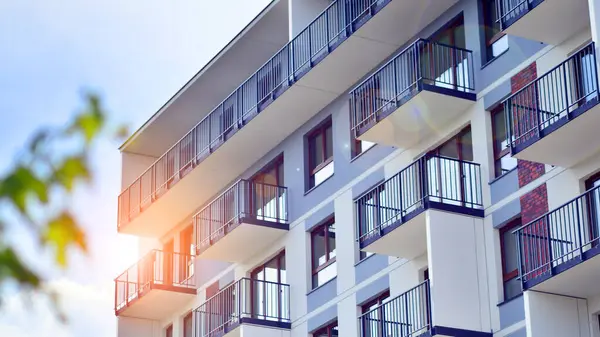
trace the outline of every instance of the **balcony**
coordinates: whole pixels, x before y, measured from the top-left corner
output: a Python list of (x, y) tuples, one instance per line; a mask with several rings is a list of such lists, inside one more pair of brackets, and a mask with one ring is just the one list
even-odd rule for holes
[(430, 285), (430, 280), (426, 281), (398, 296), (363, 314), (359, 318), (361, 337), (406, 337), (429, 336), (450, 336), (459, 337), (463, 336), (482, 337), (491, 337), (493, 333), (470, 330), (448, 326), (436, 325), (447, 317), (438, 317), (441, 312), (436, 311), (436, 296)]
[(547, 213), (520, 228), (515, 231), (520, 269), (520, 278), (524, 290), (533, 290), (582, 298), (586, 298), (599, 294), (598, 281), (600, 277), (600, 258), (594, 258), (600, 251), (600, 188), (593, 188), (558, 208)]
[(505, 33), (549, 44), (556, 45), (562, 42), (568, 38), (586, 27), (590, 25), (588, 6), (588, 0), (496, 0), (498, 17), (498, 22), (501, 28)]
[(134, 317), (157, 320), (163, 319), (177, 310), (187, 302), (196, 297), (196, 287), (194, 275), (193, 256), (186, 254), (176, 253), (154, 250), (141, 259), (137, 264), (131, 267), (115, 279), (115, 315), (120, 316)]
[(458, 221), (468, 221), (469, 217), (484, 217), (482, 202), (480, 164), (444, 157), (427, 155), (419, 159), (395, 175), (364, 194), (355, 201), (358, 221), (358, 239), (361, 249), (367, 252), (410, 259), (426, 252), (430, 235), (432, 217), (428, 210), (436, 210), (460, 214)]
[(386, 64), (370, 77), (351, 91), (350, 105), (352, 120), (352, 130), (355, 136), (362, 140), (404, 148), (410, 147), (437, 130), (442, 129), (452, 120), (467, 109), (476, 99), (474, 88), (473, 60), (471, 51), (445, 45), (421, 39), (415, 42)]
[(291, 325), (290, 316), (290, 287), (286, 284), (243, 278), (222, 290), (193, 311), (193, 315), (195, 330), (194, 337), (238, 337), (242, 336), (289, 337)]
[[(240, 174), (331, 102), (392, 53), (459, 0), (439, 0), (426, 5), (418, 1), (408, 0), (335, 0), (321, 14), (259, 69), (131, 184), (119, 196), (118, 232), (145, 236), (160, 237), (171, 228), (171, 224), (179, 222)], [(186, 184), (177, 183), (186, 177)]]
[(598, 84), (595, 49), (592, 42), (565, 61), (516, 93), (503, 102), (506, 116), (512, 155), (517, 158), (535, 162), (556, 165), (562, 167), (571, 167), (597, 152), (597, 145), (588, 140), (596, 138), (600, 121), (600, 109), (598, 105)]
[(231, 262), (243, 262), (249, 257), (263, 250), (287, 232), (289, 228), (288, 219), (287, 188), (244, 180), (240, 180), (220, 195), (193, 217), (196, 234), (197, 255), (202, 258)]

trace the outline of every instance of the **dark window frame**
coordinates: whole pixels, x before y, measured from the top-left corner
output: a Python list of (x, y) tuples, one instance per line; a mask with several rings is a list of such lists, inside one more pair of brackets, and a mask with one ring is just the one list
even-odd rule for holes
[[(325, 269), (337, 262), (337, 251), (335, 256), (330, 258), (329, 235), (329, 227), (333, 225), (335, 229), (335, 216), (330, 216), (325, 220), (321, 223), (313, 228), (310, 233), (311, 237), (311, 280), (312, 288), (314, 289), (322, 285), (315, 284), (315, 275), (318, 280), (318, 274)], [(324, 246), (326, 261), (321, 265), (315, 266), (315, 252), (314, 248), (315, 246), (315, 237), (320, 234), (324, 234), (325, 241)], [(336, 274), (337, 276), (337, 269)]]
[(361, 306), (361, 314), (364, 314), (370, 311), (373, 306), (378, 306), (379, 308), (377, 309), (378, 313), (377, 317), (379, 317), (380, 321), (379, 320), (379, 325), (377, 333), (372, 334), (366, 330), (370, 327), (363, 324), (362, 328), (362, 332), (363, 336), (378, 336), (382, 335), (383, 327), (383, 323), (381, 320), (384, 317), (384, 313), (383, 308), (380, 306), (385, 303), (387, 299), (390, 299), (390, 292), (388, 288), (386, 290), (378, 294), (374, 297), (365, 302)]
[(333, 329), (338, 328), (338, 323), (337, 318), (336, 320), (330, 323), (325, 326), (318, 329), (313, 332), (312, 335), (318, 337), (324, 336), (329, 337), (336, 337), (339, 335), (337, 334), (333, 335)]
[(165, 332), (165, 336), (168, 337), (173, 337), (173, 324), (170, 324), (170, 325), (166, 327)]
[[(502, 281), (504, 302), (519, 296), (522, 292), (516, 295), (512, 296), (507, 296), (506, 289), (506, 284), (510, 281), (516, 278), (519, 278), (518, 257), (516, 263), (518, 267), (514, 270), (507, 271), (505, 267), (506, 266), (505, 259), (506, 255), (504, 235), (511, 232), (516, 229), (522, 226), (522, 220), (520, 216), (510, 221), (503, 227), (499, 230), (500, 238), (501, 257), (502, 277)], [(516, 252), (517, 257), (521, 252)], [(517, 249), (517, 246), (512, 249)], [(508, 235), (514, 235), (513, 233)]]
[[(305, 190), (308, 191), (318, 186), (323, 182), (316, 184), (315, 177), (317, 173), (333, 162), (334, 158), (333, 149), (333, 125), (331, 116), (329, 116), (305, 135), (305, 149), (306, 167)], [(313, 163), (313, 155), (311, 152), (311, 144), (319, 135), (321, 136), (322, 156), (317, 163)], [(331, 153), (328, 157), (327, 150), (327, 144), (328, 140), (327, 133), (327, 129), (331, 129)]]

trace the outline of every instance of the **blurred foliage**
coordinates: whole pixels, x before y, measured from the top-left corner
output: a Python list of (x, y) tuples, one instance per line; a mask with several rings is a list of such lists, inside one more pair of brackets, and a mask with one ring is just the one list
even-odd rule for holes
[[(122, 137), (126, 132), (123, 127), (113, 130), (107, 124), (107, 116), (97, 95), (86, 95), (84, 108), (72, 120), (63, 127), (41, 129), (32, 136), (30, 141), (16, 159), (15, 163), (6, 174), (0, 177), (0, 205), (16, 215), (4, 220), (0, 212), (0, 285), (7, 282), (16, 282), (21, 289), (42, 290), (43, 277), (25, 263), (3, 233), (7, 227), (26, 224), (37, 238), (42, 249), (50, 248), (54, 253), (56, 263), (63, 268), (68, 264), (67, 256), (70, 249), (77, 249), (85, 253), (87, 249), (87, 239), (81, 226), (69, 208), (69, 200), (78, 185), (91, 183), (92, 171), (90, 167), (90, 154), (93, 146), (102, 137)], [(56, 294), (50, 294), (53, 299)]]

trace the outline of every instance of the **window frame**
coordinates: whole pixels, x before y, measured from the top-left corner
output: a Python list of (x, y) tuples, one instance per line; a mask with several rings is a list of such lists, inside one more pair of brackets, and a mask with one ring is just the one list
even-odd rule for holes
[(320, 337), (324, 335), (327, 337), (335, 337), (339, 335), (333, 335), (332, 332), (334, 328), (338, 328), (338, 323), (337, 318), (336, 320), (316, 330), (312, 333), (312, 336)]
[[(333, 125), (331, 115), (305, 135), (305, 143), (306, 171), (305, 190), (308, 191), (318, 186), (331, 177), (334, 173), (318, 184), (316, 183), (315, 178), (316, 174), (333, 162), (334, 158), (333, 144)], [(311, 145), (314, 138), (316, 144), (316, 139), (319, 135), (321, 136), (322, 156), (323, 157), (317, 160), (320, 160), (319, 164), (313, 163), (313, 156), (311, 152)], [(329, 157), (327, 157), (327, 140), (328, 142), (327, 131), (330, 127), (331, 131), (331, 153)]]
[[(329, 240), (329, 227), (333, 225), (335, 229), (335, 216), (330, 216), (325, 220), (321, 223), (313, 228), (310, 232), (311, 238), (310, 237), (311, 247), (311, 279), (312, 289), (316, 289), (322, 285), (317, 285), (314, 281), (316, 276), (323, 270), (337, 262), (337, 253), (335, 257), (330, 257)], [(324, 233), (325, 243), (325, 256), (326, 260), (323, 264), (315, 267), (314, 262), (315, 264), (315, 237), (320, 233)], [(337, 269), (336, 271), (336, 277), (337, 275)], [(337, 243), (336, 246), (337, 249)]]
[[(507, 156), (507, 155), (512, 157), (511, 150), (509, 146), (507, 146), (502, 149), (497, 149), (496, 146), (496, 115), (500, 114), (504, 115), (505, 113), (503, 104), (499, 104), (498, 106), (491, 110), (490, 114), (492, 127), (492, 140), (494, 168), (494, 174), (495, 178), (498, 178), (512, 170), (512, 169), (506, 172), (502, 172), (502, 166), (500, 161), (500, 172), (497, 172), (497, 163)], [(509, 139), (508, 135), (506, 132), (503, 136), (508, 143)], [(505, 130), (508, 130), (508, 125), (506, 123), (505, 116), (502, 116), (505, 121)]]
[(371, 145), (365, 148), (363, 148), (362, 140), (358, 139), (359, 138), (355, 138), (352, 140), (351, 151), (351, 160), (352, 160), (358, 157), (369, 150), (373, 148), (377, 144), (373, 142), (368, 142), (372, 144)]
[[(386, 290), (378, 294), (374, 297), (368, 300), (360, 305), (361, 311), (361, 316), (368, 312), (375, 309), (369, 309), (374, 306), (377, 306), (378, 316), (380, 319), (378, 327), (379, 328), (378, 333), (373, 336), (381, 335), (381, 331), (383, 331), (382, 327), (384, 323), (381, 319), (384, 317), (383, 312), (381, 305), (387, 302), (386, 300), (390, 300), (390, 290), (386, 288)], [(366, 330), (369, 327), (364, 325), (362, 327), (362, 332), (363, 336), (371, 336), (371, 334), (368, 334)]]
[(173, 324), (168, 325), (165, 329), (165, 336), (168, 337), (173, 337)]
[[(193, 335), (193, 312), (190, 311), (188, 314), (183, 317), (183, 337), (188, 337), (188, 336), (192, 337)], [(192, 320), (191, 327), (192, 325), (192, 331), (189, 331), (189, 334), (186, 328), (186, 320), (189, 320), (187, 319)]]
[(498, 10), (496, 0), (481, 0), (482, 17), (483, 21), (482, 27), (484, 28), (484, 32), (483, 36), (484, 40), (484, 48), (485, 54), (484, 64), (492, 61), (507, 51), (509, 48), (508, 43), (506, 48), (497, 55), (493, 56), (493, 48), (494, 44), (506, 36), (506, 33), (501, 29), (499, 21), (497, 19), (497, 12)]
[[(500, 240), (501, 256), (502, 278), (502, 282), (504, 302), (517, 297), (522, 293), (522, 289), (519, 294), (509, 297), (507, 295), (506, 290), (506, 286), (507, 282), (520, 277), (519, 272), (518, 259), (518, 255), (521, 252), (516, 252), (517, 256), (517, 260), (516, 262), (517, 266), (515, 270), (508, 271), (505, 269), (506, 265), (505, 260), (506, 253), (504, 236), (507, 232), (511, 232), (516, 229), (522, 226), (522, 220), (521, 216), (518, 217), (510, 221), (499, 230)], [(513, 248), (516, 250), (516, 247)]]

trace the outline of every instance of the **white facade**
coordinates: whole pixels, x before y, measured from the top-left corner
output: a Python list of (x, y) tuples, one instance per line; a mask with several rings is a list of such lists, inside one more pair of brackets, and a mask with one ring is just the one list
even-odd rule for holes
[[(520, 159), (540, 158), (542, 172), (530, 173), (524, 164), (496, 178), (492, 110), (520, 90), (521, 78), (533, 62), (536, 76), (523, 82), (525, 86), (570, 58), (590, 42), (599, 43), (600, 2), (596, 0), (575, 0), (568, 13), (558, 12), (565, 6), (558, 0), (546, 0), (503, 30), (509, 35), (509, 50), (488, 63), (479, 60), (485, 51), (477, 29), (483, 8), (479, 0), (427, 2), (429, 7), (403, 1), (347, 0), (350, 7), (365, 2), (373, 5), (348, 27), (349, 36), (338, 44), (327, 43), (323, 56), (308, 62), (306, 73), (281, 75), (283, 84), (256, 104), (252, 119), (243, 119), (209, 150), (163, 184), (164, 191), (150, 193), (152, 200), (131, 212), (132, 196), (118, 207), (127, 209), (127, 222), (120, 222), (118, 231), (141, 236), (141, 257), (153, 249), (181, 252), (183, 258), (142, 262), (127, 281), (117, 281), (117, 289), (138, 294), (117, 311), (119, 337), (149, 336), (206, 337), (305, 337), (336, 322), (339, 337), (406, 337), (405, 328), (415, 337), (426, 332), (441, 336), (600, 337), (600, 257), (591, 254), (600, 240), (592, 228), (588, 244), (578, 250), (582, 261), (567, 269), (560, 265), (572, 255), (550, 262), (549, 278), (534, 270), (529, 276), (542, 280), (512, 299), (505, 298), (507, 249), (503, 245), (507, 226), (520, 216), (523, 225), (563, 206), (589, 189), (586, 182), (600, 170), (599, 117), (597, 67), (575, 70), (580, 78), (596, 79), (588, 110), (514, 155)], [(357, 104), (351, 89), (363, 85), (372, 96), (382, 97), (386, 95), (385, 76), (373, 81), (372, 75), (416, 39), (431, 37), (454, 18), (463, 15), (464, 41), (474, 60), (470, 75), (476, 87), (439, 91), (415, 86), (413, 98), (371, 125), (359, 137), (379, 144), (352, 159), (353, 120)], [(464, 167), (444, 178), (424, 177), (439, 181), (424, 198), (433, 203), (398, 225), (372, 231), (362, 250), (376, 255), (360, 259), (362, 215), (379, 221), (387, 216), (395, 197), (407, 199), (419, 178), (407, 178), (397, 194), (383, 183), (469, 127), (472, 157), (465, 160), (477, 164), (479, 175), (474, 183), (482, 190), (473, 206), (465, 206), (473, 197), (452, 200), (452, 185), (470, 193)], [(286, 26), (291, 40), (316, 18), (337, 4), (324, 0), (277, 0), (250, 25), (252, 34)], [(331, 115), (335, 174), (314, 189), (306, 185), (308, 135)], [(313, 287), (313, 262), (312, 231), (334, 215), (335, 278)], [(248, 180), (282, 154), (286, 199), (254, 191), (252, 202), (229, 190), (240, 179)], [(162, 154), (137, 153), (125, 143), (123, 150), (122, 189), (131, 191), (136, 182), (144, 184), (143, 172), (154, 164), (153, 178), (162, 167), (155, 164)], [(383, 322), (361, 328), (362, 306), (387, 291), (391, 302), (378, 313), (390, 315), (395, 330), (382, 332)], [(534, 109), (550, 110), (559, 100), (552, 90), (576, 95), (576, 84), (570, 83), (539, 91)], [(264, 283), (253, 283), (245, 289), (244, 279), (255, 279), (259, 267), (275, 259), (282, 272), (272, 289)], [(582, 10), (588, 15), (560, 31), (564, 38), (557, 42), (544, 31), (524, 29), (548, 21), (573, 20)], [(380, 186), (386, 197), (378, 196), (377, 211), (360, 215), (358, 200), (374, 186)], [(551, 248), (563, 235), (536, 231), (525, 232), (525, 239), (547, 235)], [(161, 317), (138, 317), (149, 311), (143, 305), (161, 306)], [(133, 147), (148, 148), (153, 143), (143, 128), (135, 135), (145, 142)], [(531, 257), (536, 248), (521, 248), (512, 255), (541, 262)], [(197, 83), (210, 83), (218, 74), (198, 74)], [(161, 165), (184, 168), (183, 155)], [(433, 71), (437, 77), (426, 83), (439, 88), (444, 74)], [(209, 234), (202, 232), (204, 217), (197, 214), (210, 214)], [(232, 83), (218, 87), (226, 103)], [(286, 219), (269, 219), (274, 209), (278, 217), (285, 201)], [(160, 134), (170, 126), (159, 127), (150, 123), (150, 132)], [(215, 201), (222, 200), (211, 213), (201, 213)], [(280, 34), (269, 34), (275, 44), (282, 45)], [(177, 137), (166, 137), (170, 143), (158, 146), (166, 151)], [(194, 123), (176, 126), (176, 130), (193, 129)], [(260, 64), (267, 58), (257, 51), (255, 63)], [(188, 314), (192, 313), (191, 332), (185, 327)], [(397, 219), (411, 212), (405, 209), (389, 219)], [(438, 177), (452, 170), (438, 166)], [(258, 203), (261, 214), (246, 214), (247, 207), (255, 212)], [(224, 102), (221, 123), (229, 116)], [(236, 213), (226, 213), (232, 199)], [(342, 9), (326, 20), (340, 19)], [(251, 45), (243, 45), (244, 52), (253, 53)], [(216, 66), (227, 68), (227, 57)], [(402, 18), (414, 24), (404, 28)], [(582, 229), (586, 224), (578, 221), (574, 226)], [(391, 29), (405, 29), (393, 36)], [(190, 286), (182, 290), (180, 279)], [(148, 301), (160, 293), (160, 301)], [(146, 289), (139, 279), (151, 283)], [(243, 35), (230, 48), (245, 40)], [(260, 68), (254, 65), (245, 75)], [(583, 102), (566, 109), (576, 110)], [(402, 200), (393, 206), (406, 207)], [(174, 107), (167, 113), (178, 114)]]

